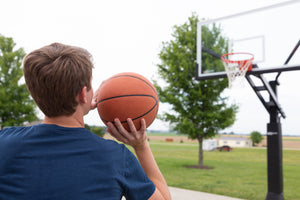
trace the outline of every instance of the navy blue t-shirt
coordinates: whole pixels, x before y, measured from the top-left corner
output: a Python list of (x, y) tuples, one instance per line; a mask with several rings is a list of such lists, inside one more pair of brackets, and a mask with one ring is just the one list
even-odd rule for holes
[(134, 155), (123, 145), (113, 141), (101, 138), (83, 128), (68, 128), (55, 125), (40, 124), (35, 126), (27, 127), (15, 127), (3, 129), (0, 133), (0, 200), (95, 200), (99, 199), (110, 200), (119, 200), (123, 195), (128, 200), (139, 200), (148, 199), (153, 193), (155, 189), (154, 185), (148, 178)]

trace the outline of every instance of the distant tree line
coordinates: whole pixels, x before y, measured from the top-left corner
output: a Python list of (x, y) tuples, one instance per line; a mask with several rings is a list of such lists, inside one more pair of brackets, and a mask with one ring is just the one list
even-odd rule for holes
[(85, 123), (85, 128), (95, 134), (99, 136), (99, 137), (103, 137), (106, 131), (106, 127), (93, 126), (86, 124)]

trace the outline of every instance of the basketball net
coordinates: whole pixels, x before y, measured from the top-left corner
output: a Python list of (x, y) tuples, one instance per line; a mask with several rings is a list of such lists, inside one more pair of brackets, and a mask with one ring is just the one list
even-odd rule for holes
[(229, 53), (222, 55), (221, 58), (222, 61), (226, 71), (228, 79), (228, 88), (232, 88), (233, 82), (237, 79), (241, 80), (242, 79), (244, 78), (247, 71), (251, 71), (252, 69), (252, 62), (254, 58), (253, 54), (247, 53)]

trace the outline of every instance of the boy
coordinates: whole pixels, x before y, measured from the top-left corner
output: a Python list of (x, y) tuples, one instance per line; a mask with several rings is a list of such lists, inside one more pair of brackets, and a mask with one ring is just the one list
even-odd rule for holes
[(55, 43), (33, 51), (24, 58), (23, 71), (28, 90), (36, 103), (45, 116), (42, 124), (29, 127), (13, 127), (0, 130), (0, 199), (11, 200), (26, 199), (34, 200), (45, 199), (71, 200), (120, 199), (124, 195), (127, 200), (134, 199), (140, 200), (147, 199), (171, 199), (167, 185), (154, 159), (147, 140), (145, 123), (142, 119), (140, 130), (136, 130), (131, 119), (127, 120), (132, 132), (127, 132), (122, 126), (119, 120), (115, 118), (115, 124), (108, 123), (108, 132), (118, 140), (134, 147), (139, 162), (135, 157), (124, 145), (98, 137), (84, 128), (84, 122), (83, 118), (90, 110), (95, 108), (97, 100), (94, 95), (91, 82), (93, 65), (91, 61), (91, 55), (84, 49), (59, 43)]

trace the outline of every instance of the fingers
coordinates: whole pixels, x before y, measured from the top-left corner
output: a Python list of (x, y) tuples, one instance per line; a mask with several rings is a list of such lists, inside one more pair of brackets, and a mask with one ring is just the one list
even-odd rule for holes
[(91, 110), (95, 109), (97, 106), (97, 98), (93, 98), (91, 104)]
[(136, 130), (136, 128), (132, 120), (133, 119), (128, 118), (127, 121), (128, 127), (129, 125), (130, 130), (129, 132), (125, 129), (119, 119), (115, 119), (114, 121), (114, 125), (112, 122), (108, 122), (107, 124), (108, 128), (108, 132), (115, 138), (119, 141), (129, 145), (133, 147), (142, 146), (143, 146), (147, 138), (146, 133), (146, 123), (144, 119), (141, 120), (141, 128), (138, 130)]
[[(129, 146), (134, 139), (134, 138), (132, 133), (134, 132), (128, 132), (123, 126), (119, 119), (115, 119), (113, 124), (110, 122), (107, 124), (109, 128), (111, 135), (117, 139), (118, 140), (126, 144), (129, 144)], [(135, 131), (136, 133), (136, 130), (131, 119), (127, 120), (132, 123), (130, 123), (131, 129), (131, 131)]]
[(127, 123), (130, 129), (130, 132), (134, 133), (137, 132), (136, 128), (132, 120), (133, 119), (128, 118), (127, 121)]
[(116, 118), (114, 121), (115, 125), (118, 130), (119, 131), (123, 134), (126, 134), (127, 132), (127, 131), (123, 126), (120, 120)]
[(120, 141), (126, 144), (128, 143), (128, 139), (127, 141), (126, 137), (123, 136), (116, 126), (115, 126), (117, 123), (118, 125), (118, 121), (116, 124), (116, 121), (114, 126), (114, 124), (111, 122), (109, 122), (107, 123), (108, 129), (107, 131), (115, 138), (119, 141)]
[(97, 106), (98, 101), (97, 98), (99, 95), (100, 86), (94, 93), (92, 100), (91, 106), (91, 110), (96, 108)]
[(146, 130), (146, 122), (144, 118), (142, 118), (141, 121), (141, 126), (140, 130), (141, 132), (145, 132)]

